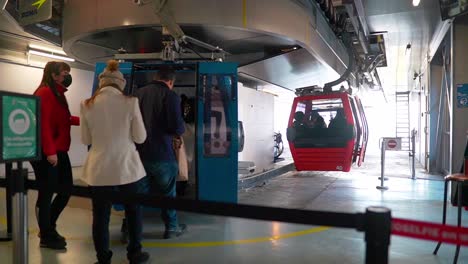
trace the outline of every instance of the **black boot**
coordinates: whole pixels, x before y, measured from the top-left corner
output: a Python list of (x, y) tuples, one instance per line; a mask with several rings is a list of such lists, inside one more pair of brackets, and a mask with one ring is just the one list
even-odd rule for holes
[(58, 238), (53, 232), (49, 232), (49, 233), (42, 234), (40, 238), (40, 247), (45, 248), (53, 249), (58, 250), (62, 250), (66, 249), (66, 243), (65, 241)]
[(98, 262), (94, 263), (97, 264), (111, 264), (111, 259), (113, 255), (113, 252), (112, 251), (108, 251), (108, 252), (105, 257), (104, 257), (101, 259), (98, 258)]
[[(52, 231), (48, 232), (45, 233), (47, 233), (44, 238), (42, 238), (41, 231), (37, 234), (40, 239), (40, 246), (42, 247), (54, 249), (65, 249), (66, 243), (66, 241), (64, 237), (59, 234), (56, 230), (56, 225), (52, 225)], [(39, 226), (39, 207), (36, 206), (35, 209), (36, 218)]]
[(147, 252), (140, 252), (142, 251), (135, 253), (130, 256), (128, 256), (129, 262), (131, 264), (141, 264), (145, 263), (149, 260), (150, 256)]

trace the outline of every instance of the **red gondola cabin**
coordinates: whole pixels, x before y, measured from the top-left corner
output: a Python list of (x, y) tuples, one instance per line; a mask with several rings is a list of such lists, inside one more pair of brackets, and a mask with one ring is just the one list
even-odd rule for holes
[(352, 96), (345, 92), (319, 93), (310, 92), (302, 90), (299, 96), (294, 99), (287, 130), (287, 137), (297, 171), (340, 171), (349, 172), (353, 162), (357, 162), (359, 167), (364, 160), (368, 136), (368, 128), (367, 123), (361, 102), (357, 97)]

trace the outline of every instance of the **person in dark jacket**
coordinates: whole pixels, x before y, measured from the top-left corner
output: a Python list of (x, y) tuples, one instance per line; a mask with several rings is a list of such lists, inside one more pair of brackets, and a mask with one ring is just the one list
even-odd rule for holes
[(327, 128), (326, 124), (322, 116), (316, 111), (312, 111), (310, 117), (310, 119), (307, 125), (311, 128)]
[(336, 110), (336, 116), (330, 121), (329, 128), (334, 129), (343, 129), (347, 124), (346, 117), (344, 113), (344, 109), (342, 108), (340, 108)]
[[(65, 249), (66, 245), (66, 241), (64, 237), (59, 234), (56, 229), (56, 223), (61, 213), (68, 203), (73, 183), (71, 166), (68, 154), (71, 142), (70, 130), (72, 125), (79, 125), (79, 118), (71, 116), (65, 93), (72, 80), (70, 73), (70, 66), (63, 62), (48, 62), (45, 67), (42, 79), (40, 84), (34, 95), (39, 96), (41, 100), (40, 106), (41, 110), (41, 128), (42, 160), (31, 162), (36, 178), (38, 185), (38, 196), (36, 204), (36, 214), (38, 221), (40, 232), (40, 246), (53, 249)], [(62, 191), (55, 196), (52, 202), (53, 194), (58, 190)]]
[[(178, 165), (174, 151), (173, 140), (181, 137), (185, 130), (183, 118), (181, 112), (181, 99), (173, 90), (175, 79), (175, 72), (167, 68), (162, 68), (157, 73), (153, 82), (139, 89), (135, 93), (139, 100), (140, 108), (147, 133), (147, 138), (145, 142), (137, 146), (138, 150), (147, 174), (150, 188), (152, 192), (155, 192), (167, 197), (176, 197), (176, 178), (178, 174)], [(178, 223), (177, 215), (175, 209), (162, 209), (160, 213), (165, 224), (164, 239), (180, 236), (185, 231), (186, 225)]]

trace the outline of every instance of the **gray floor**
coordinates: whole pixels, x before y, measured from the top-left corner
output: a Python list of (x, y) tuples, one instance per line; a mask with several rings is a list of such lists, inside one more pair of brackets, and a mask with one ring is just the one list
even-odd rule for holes
[[(216, 217), (179, 212), (180, 221), (189, 225), (189, 232), (180, 238), (169, 240), (161, 240), (163, 229), (157, 212), (146, 211), (145, 215), (144, 246), (152, 256), (151, 263), (364, 263), (364, 245), (363, 234), (354, 230), (258, 221), (235, 218)], [(400, 152), (387, 155), (387, 175), (390, 179), (385, 184), (389, 187), (389, 191), (381, 192), (374, 187), (380, 183), (377, 179), (380, 173), (380, 160), (378, 156), (368, 155), (365, 166), (353, 169), (351, 173), (311, 172), (290, 172), (268, 181), (265, 185), (241, 191), (239, 195), (239, 203), (342, 212), (363, 212), (367, 206), (382, 205), (391, 208), (393, 217), (439, 222), (441, 218), (443, 187), (442, 177), (424, 174), (419, 167), (417, 171), (418, 180), (411, 180), (407, 154)], [(91, 234), (91, 217), (88, 200), (74, 199), (65, 210), (59, 221), (59, 230), (68, 240), (68, 250), (64, 252), (38, 248), (37, 227), (32, 211), (36, 193), (29, 192), (30, 224), (29, 249), (30, 263), (91, 263), (95, 260)], [(431, 254), (436, 243), (393, 236), (390, 253), (390, 263), (451, 263), (455, 248), (451, 245), (443, 245), (437, 257)], [(113, 263), (127, 263), (125, 259), (125, 246), (118, 242), (122, 212), (113, 212), (110, 226), (112, 237)], [(0, 263), (12, 263), (12, 243), (0, 243)], [(0, 203), (0, 224), (4, 230), (5, 218), (4, 203)], [(468, 263), (468, 252), (462, 247), (459, 263)], [(456, 209), (449, 206), (449, 223), (455, 223)], [(464, 224), (468, 225), (468, 213), (464, 211)], [(0, 197), (4, 197), (3, 189), (0, 189)]]

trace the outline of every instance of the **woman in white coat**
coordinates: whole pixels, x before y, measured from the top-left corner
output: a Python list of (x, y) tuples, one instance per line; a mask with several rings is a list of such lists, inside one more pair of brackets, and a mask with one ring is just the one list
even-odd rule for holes
[[(99, 87), (90, 99), (81, 102), (82, 138), (83, 145), (92, 145), (85, 163), (82, 178), (90, 187), (92, 196), (93, 214), (93, 226), (92, 230), (94, 244), (97, 255), (98, 263), (111, 263), (112, 252), (109, 247), (109, 220), (112, 203), (103, 193), (114, 190), (124, 193), (136, 193), (138, 189), (138, 181), (143, 178), (146, 174), (134, 143), (143, 143), (147, 137), (137, 98), (128, 97), (123, 94), (126, 82), (122, 74), (118, 69), (118, 61), (112, 60), (107, 63), (107, 67), (99, 76)], [(125, 215), (128, 222), (129, 236), (129, 242), (127, 248), (127, 257), (131, 263), (145, 263), (149, 258), (149, 254), (141, 250), (142, 219), (140, 206), (127, 204), (125, 208)]]

